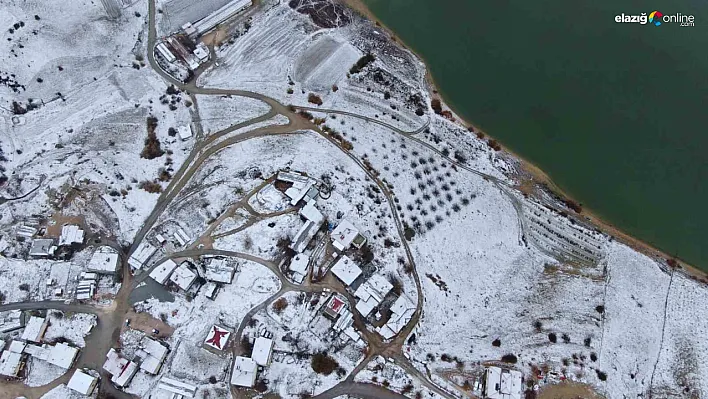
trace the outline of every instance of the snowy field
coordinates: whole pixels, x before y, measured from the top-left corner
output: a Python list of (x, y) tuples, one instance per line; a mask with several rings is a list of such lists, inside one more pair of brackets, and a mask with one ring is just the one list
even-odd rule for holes
[(229, 127), (266, 114), (270, 109), (269, 105), (258, 100), (245, 97), (202, 95), (196, 95), (199, 106), (200, 120), (205, 133), (209, 134), (218, 132)]

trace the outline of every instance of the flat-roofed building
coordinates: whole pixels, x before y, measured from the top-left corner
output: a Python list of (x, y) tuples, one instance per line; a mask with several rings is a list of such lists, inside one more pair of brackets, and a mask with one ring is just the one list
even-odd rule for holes
[(118, 253), (113, 248), (106, 246), (102, 246), (94, 252), (87, 266), (87, 271), (102, 274), (115, 274), (120, 263), (120, 258)]
[(252, 358), (258, 365), (262, 366), (266, 366), (270, 365), (274, 345), (274, 341), (271, 339), (263, 337), (257, 337), (254, 343), (252, 353)]
[(75, 244), (83, 244), (85, 236), (84, 231), (79, 226), (75, 225), (63, 225), (58, 245), (61, 246), (69, 246)]
[(71, 378), (67, 384), (67, 387), (77, 392), (86, 396), (91, 395), (95, 388), (98, 382), (98, 378), (91, 375), (82, 371), (77, 369), (74, 373)]
[(342, 255), (334, 265), (331, 269), (332, 273), (347, 286), (351, 285), (362, 273), (362, 271), (347, 255)]
[(171, 259), (167, 259), (166, 261), (158, 265), (150, 272), (149, 276), (159, 284), (164, 285), (178, 265)]
[(176, 284), (180, 289), (184, 290), (188, 290), (196, 279), (198, 275), (188, 268), (188, 262), (182, 262), (174, 271), (170, 277), (170, 281)]
[(156, 248), (147, 241), (142, 241), (138, 246), (134, 252), (130, 256), (128, 262), (133, 269), (141, 269), (152, 256), (157, 252), (157, 248)]
[(253, 387), (255, 384), (258, 364), (250, 358), (239, 356), (234, 359), (234, 364), (230, 381), (232, 385), (244, 387)]
[(25, 328), (21, 337), (22, 340), (30, 342), (41, 343), (45, 333), (48, 326), (48, 319), (39, 317), (33, 316), (26, 322)]
[(514, 370), (508, 370), (497, 367), (491, 366), (486, 368), (484, 375), (484, 381), (482, 394), (485, 398), (492, 399), (522, 399), (522, 387), (523, 377), (521, 372)]
[(347, 220), (342, 220), (331, 233), (331, 237), (334, 247), (340, 251), (345, 251), (352, 245), (357, 248), (361, 248), (366, 243), (366, 239), (352, 223)]

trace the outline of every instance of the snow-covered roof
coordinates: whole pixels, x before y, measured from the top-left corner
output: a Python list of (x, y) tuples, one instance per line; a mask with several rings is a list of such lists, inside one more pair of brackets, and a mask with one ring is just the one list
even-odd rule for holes
[[(182, 228), (178, 228), (173, 234), (173, 236), (179, 243), (182, 246), (186, 245), (191, 239), (187, 234)], [(191, 136), (191, 131), (190, 133), (190, 138)]]
[(104, 246), (97, 249), (92, 256), (87, 266), (87, 270), (98, 273), (102, 273), (111, 274), (115, 273), (119, 264), (119, 255), (112, 247)]
[(219, 326), (214, 325), (209, 331), (205, 340), (204, 344), (218, 350), (223, 350), (228, 342), (231, 332)]
[(184, 290), (188, 290), (194, 281), (196, 279), (197, 275), (187, 267), (188, 262), (183, 262), (176, 268), (170, 277), (170, 281), (174, 282), (179, 287)]
[(234, 267), (229, 264), (225, 259), (213, 259), (210, 263), (206, 265), (205, 270), (206, 268), (205, 278), (210, 281), (214, 281), (228, 284), (232, 283), (235, 271)]
[(180, 139), (184, 141), (187, 140), (192, 137), (192, 133), (190, 128), (187, 126), (179, 126), (178, 128), (178, 132)]
[(392, 285), (386, 278), (379, 274), (376, 274), (371, 276), (368, 280), (361, 284), (355, 292), (354, 295), (364, 301), (369, 301), (372, 297), (376, 304), (380, 303), (386, 295), (393, 287)]
[(154, 375), (157, 374), (168, 353), (168, 348), (159, 342), (150, 338), (150, 337), (145, 336), (140, 340), (140, 345), (144, 353), (143, 358), (143, 362), (141, 363), (140, 368), (149, 373)]
[[(187, 397), (192, 398), (196, 395), (197, 387), (193, 385), (184, 383), (180, 381), (166, 377), (162, 377), (158, 386), (159, 389), (166, 390), (182, 397)], [(177, 398), (181, 397), (176, 395), (176, 399)]]
[(12, 352), (5, 350), (0, 356), (0, 375), (15, 377), (19, 373), (22, 358), (22, 354), (18, 353)]
[(106, 355), (107, 359), (102, 368), (112, 375), (111, 381), (120, 387), (126, 386), (137, 372), (139, 368), (137, 364), (122, 357), (121, 357), (112, 347)]
[(332, 273), (343, 282), (347, 286), (352, 284), (362, 273), (361, 269), (346, 255), (342, 255), (339, 259), (331, 269)]
[(13, 340), (10, 344), (8, 348), (9, 351), (15, 353), (23, 353), (24, 350), (27, 344), (24, 342), (17, 340)]
[(43, 337), (45, 332), (48, 325), (48, 321), (44, 318), (32, 316), (26, 324), (25, 328), (21, 337), (22, 340), (40, 343)]
[(95, 387), (98, 381), (97, 377), (87, 374), (80, 370), (76, 370), (67, 384), (67, 387), (71, 389), (84, 395), (90, 395)]
[(19, 310), (12, 310), (10, 311), (0, 312), (0, 333), (4, 333), (18, 329), (22, 327), (21, 320), (21, 316), (22, 312)]
[(340, 316), (337, 320), (333, 326), (333, 330), (340, 331), (345, 330), (353, 324), (353, 314), (349, 310), (345, 309), (341, 311)]
[(252, 352), (252, 358), (258, 365), (262, 366), (266, 366), (270, 364), (274, 343), (272, 339), (261, 337), (259, 337), (255, 340)]
[(30, 256), (46, 256), (53, 255), (55, 248), (53, 245), (53, 239), (34, 239), (32, 243), (29, 253)]
[(299, 214), (307, 220), (309, 220), (316, 224), (320, 224), (324, 221), (324, 217), (320, 211), (315, 207), (313, 203), (307, 203), (304, 207), (300, 209)]
[(155, 280), (158, 284), (164, 284), (168, 279), (173, 272), (178, 266), (173, 260), (169, 259), (155, 267), (150, 273), (149, 276)]
[(72, 347), (65, 343), (58, 343), (50, 347), (49, 352), (49, 356), (47, 361), (52, 364), (65, 369), (69, 369), (71, 367), (79, 352), (78, 348)]
[(205, 296), (210, 299), (214, 299), (216, 292), (218, 287), (217, 287), (216, 283), (212, 282), (207, 282), (202, 289)]
[(231, 382), (232, 385), (247, 387), (253, 387), (255, 383), (258, 364), (250, 358), (237, 356), (234, 362), (234, 366), (232, 371)]
[(350, 222), (347, 220), (342, 220), (335, 228), (331, 233), (331, 237), (333, 244), (338, 250), (343, 251), (349, 248), (352, 244), (352, 243), (359, 234), (359, 230)]
[(140, 269), (147, 261), (158, 250), (147, 241), (142, 241), (138, 246), (134, 252), (131, 255), (128, 262), (129, 262), (130, 266), (136, 269)]
[(301, 253), (297, 253), (292, 259), (289, 268), (292, 271), (301, 275), (307, 275), (308, 267), (310, 259), (307, 255)]
[(305, 223), (296, 234), (291, 243), (290, 248), (297, 252), (303, 252), (309, 243), (317, 232), (321, 224), (317, 224), (310, 220), (307, 220)]
[(195, 30), (200, 34), (202, 34), (210, 30), (231, 17), (252, 5), (252, 0), (232, 0), (217, 10), (193, 24)]
[(297, 172), (280, 171), (277, 176), (277, 180), (292, 183), (299, 183), (303, 185), (307, 183), (310, 179), (310, 178), (301, 174)]
[(521, 372), (514, 370), (502, 370), (502, 368), (490, 366), (485, 371), (485, 388), (483, 394), (490, 399), (520, 399), (522, 396), (522, 376)]
[(204, 44), (200, 42), (196, 47), (193, 53), (201, 62), (205, 61), (209, 56), (209, 54), (208, 50)]
[(84, 240), (84, 231), (76, 225), (64, 225), (62, 229), (58, 245), (61, 246), (63, 245), (82, 244)]
[(389, 339), (399, 333), (411, 319), (416, 310), (416, 306), (406, 295), (401, 295), (392, 305), (390, 309), (392, 314), (386, 324), (378, 329), (377, 330), (385, 339)]
[(360, 314), (365, 317), (369, 315), (376, 305), (377, 306), (379, 302), (376, 301), (373, 297), (370, 297), (366, 300), (359, 300), (356, 305), (355, 307)]

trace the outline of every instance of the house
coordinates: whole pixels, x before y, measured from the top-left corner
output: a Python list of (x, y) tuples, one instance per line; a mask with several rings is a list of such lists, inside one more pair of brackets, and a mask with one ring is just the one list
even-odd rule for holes
[(97, 275), (94, 273), (82, 273), (81, 278), (75, 292), (76, 294), (76, 299), (81, 300), (88, 300), (92, 298), (95, 293), (96, 289), (96, 279)]
[(274, 345), (274, 341), (271, 339), (263, 337), (257, 337), (254, 343), (252, 354), (252, 359), (260, 366), (266, 366), (270, 365)]
[(29, 344), (24, 348), (23, 352), (37, 359), (43, 360), (49, 363), (67, 370), (72, 366), (78, 355), (79, 350), (65, 343), (58, 343), (52, 346), (46, 344), (41, 346)]
[(31, 226), (23, 225), (19, 225), (16, 229), (16, 235), (19, 237), (32, 238), (38, 232), (37, 228)]
[(95, 388), (98, 382), (98, 378), (77, 369), (74, 373), (71, 378), (67, 384), (67, 387), (77, 392), (86, 396), (91, 395)]
[(204, 295), (209, 299), (214, 300), (216, 297), (218, 289), (218, 286), (213, 282), (208, 282), (208, 283), (204, 285), (203, 290)]
[(230, 331), (222, 327), (215, 325), (213, 325), (209, 331), (205, 340), (204, 344), (210, 347), (220, 351), (224, 350), (224, 349), (228, 343), (231, 333)]
[(53, 245), (54, 243), (53, 239), (34, 239), (29, 252), (29, 256), (34, 257), (46, 257), (53, 256), (56, 249), (56, 246)]
[(329, 319), (335, 320), (339, 316), (340, 312), (346, 308), (346, 304), (343, 298), (341, 298), (337, 295), (333, 295), (325, 306), (323, 312)]
[(347, 286), (351, 285), (362, 273), (362, 271), (350, 258), (343, 254), (338, 261), (334, 265), (331, 269), (332, 273)]
[(183, 290), (188, 290), (196, 279), (197, 275), (193, 271), (188, 268), (189, 262), (184, 261), (174, 271), (170, 277), (170, 280)]
[(9, 311), (0, 312), (0, 333), (5, 333), (20, 329), (23, 326), (22, 321), (22, 312), (19, 310), (11, 310)]
[(299, 253), (293, 257), (289, 266), (289, 270), (293, 273), (293, 279), (300, 284), (308, 273), (310, 260), (309, 256)]
[(391, 283), (386, 280), (381, 274), (376, 274), (360, 285), (354, 293), (355, 297), (360, 299), (357, 303), (356, 308), (362, 316), (367, 317), (375, 307), (379, 305), (386, 295), (393, 287)]
[(193, 53), (196, 56), (200, 63), (202, 63), (206, 61), (209, 57), (209, 51), (207, 47), (202, 42), (198, 42), (196, 47)]
[(181, 27), (184, 33), (188, 35), (189, 36), (196, 36), (198, 33), (191, 23), (189, 22), (187, 22)]
[(352, 223), (347, 220), (342, 220), (331, 233), (331, 238), (335, 248), (340, 251), (345, 251), (352, 245), (357, 248), (361, 248), (366, 243), (366, 239)]
[(166, 377), (162, 377), (157, 387), (160, 389), (170, 392), (174, 395), (170, 397), (176, 399), (187, 398), (192, 398), (196, 395), (197, 387), (193, 385), (184, 383), (183, 382)]
[(305, 219), (305, 224), (300, 229), (293, 239), (290, 248), (297, 252), (303, 252), (322, 225), (324, 221), (324, 217), (320, 211), (314, 206), (314, 200), (306, 204), (299, 212), (300, 216)]
[(102, 246), (95, 251), (90, 260), (87, 266), (87, 271), (102, 274), (115, 274), (120, 262), (119, 254), (112, 248), (107, 246)]
[(111, 381), (117, 386), (122, 388), (129, 384), (133, 377), (138, 372), (138, 366), (137, 364), (122, 357), (112, 348), (111, 348), (106, 356), (107, 359), (102, 368), (112, 376)]
[(482, 393), (484, 398), (493, 399), (522, 399), (522, 373), (515, 370), (507, 370), (491, 366), (486, 368), (484, 375), (484, 381)]
[(140, 342), (140, 348), (135, 354), (142, 359), (142, 363), (140, 365), (140, 369), (149, 374), (157, 375), (168, 354), (168, 348), (160, 342), (150, 338), (151, 337), (144, 336)]
[(44, 335), (48, 326), (48, 320), (44, 318), (32, 316), (27, 322), (24, 329), (21, 339), (27, 342), (41, 343)]
[(411, 301), (406, 295), (401, 295), (392, 305), (390, 308), (391, 316), (385, 325), (378, 328), (377, 331), (384, 339), (390, 339), (400, 332), (408, 323), (411, 320), (416, 309), (416, 304)]
[(232, 385), (244, 387), (253, 387), (255, 384), (258, 364), (250, 358), (238, 356), (235, 359), (230, 382)]
[(157, 283), (163, 285), (166, 283), (170, 276), (177, 267), (177, 265), (172, 259), (167, 259), (166, 261), (158, 265), (150, 272), (149, 277), (153, 278)]
[(285, 194), (291, 199), (291, 205), (295, 206), (296, 205), (307, 196), (309, 198), (304, 202), (309, 202), (317, 196), (318, 191), (311, 191), (315, 186), (316, 180), (315, 180), (297, 172), (292, 172), (280, 171), (277, 176), (277, 180), (292, 184), (293, 185), (285, 190)]
[(339, 317), (332, 327), (334, 331), (344, 331), (352, 327), (353, 321), (353, 316), (352, 312), (345, 308), (340, 311), (340, 315)]
[(18, 353), (7, 350), (3, 350), (0, 356), (0, 375), (10, 377), (17, 377), (22, 369), (23, 363), (23, 357), (22, 353)]
[(69, 246), (75, 244), (83, 244), (85, 235), (84, 230), (80, 229), (78, 225), (63, 225), (58, 245), (61, 246)]
[[(189, 140), (192, 136), (192, 134), (191, 129), (187, 126), (179, 126), (177, 130), (178, 130), (178, 134), (181, 140), (185, 141)], [(177, 236), (175, 232), (175, 236), (177, 239)]]
[(135, 269), (141, 269), (152, 256), (157, 252), (157, 248), (156, 248), (146, 241), (142, 241), (135, 250), (130, 256), (128, 262), (131, 267)]
[(235, 268), (228, 263), (225, 259), (213, 259), (210, 263), (205, 266), (205, 276), (206, 280), (227, 284), (232, 283), (235, 273)]
[[(178, 228), (173, 234), (173, 236), (181, 246), (185, 246), (191, 239), (182, 228)], [(191, 136), (191, 131), (190, 133), (190, 138)]]

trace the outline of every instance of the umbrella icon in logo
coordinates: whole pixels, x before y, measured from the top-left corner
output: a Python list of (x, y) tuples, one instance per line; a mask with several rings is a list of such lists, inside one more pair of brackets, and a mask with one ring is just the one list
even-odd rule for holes
[(653, 11), (649, 16), (649, 22), (654, 24), (655, 26), (659, 26), (663, 23), (661, 23), (661, 19), (663, 15), (660, 11)]

